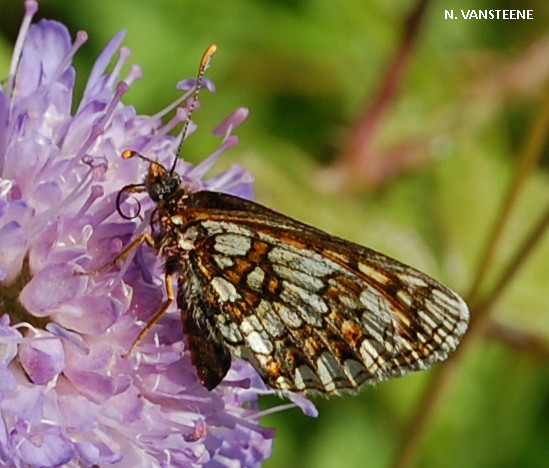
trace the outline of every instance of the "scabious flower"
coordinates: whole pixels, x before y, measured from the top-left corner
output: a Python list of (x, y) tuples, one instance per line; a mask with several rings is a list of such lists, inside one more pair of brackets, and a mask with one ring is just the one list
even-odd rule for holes
[[(187, 98), (195, 82), (184, 81), (178, 86), (189, 93), (155, 116), (137, 115), (135, 109), (120, 102), (129, 86), (141, 76), (138, 66), (133, 66), (123, 81), (119, 74), (130, 52), (120, 45), (124, 34), (116, 34), (95, 62), (77, 111), (71, 113), (75, 73), (71, 59), (86, 39), (86, 33), (78, 33), (73, 44), (64, 25), (47, 20), (30, 25), (38, 3), (28, 0), (5, 89), (0, 91), (0, 459), (2, 466), (171, 466), (255, 466), (270, 455), (274, 432), (259, 425), (258, 395), (268, 392), (252, 367), (243, 361), (236, 361), (222, 384), (211, 393), (200, 384), (186, 349), (178, 312), (165, 314), (129, 359), (125, 355), (139, 331), (163, 301), (162, 264), (151, 248), (142, 247), (120, 267), (94, 275), (79, 275), (110, 261), (135, 237), (148, 228), (147, 215), (128, 222), (114, 211), (116, 196), (122, 186), (140, 181), (147, 168), (142, 160), (121, 161), (121, 152), (131, 148), (170, 165), (180, 141), (168, 133), (187, 118), (188, 110), (183, 104), (165, 124), (161, 120)], [(251, 175), (236, 164), (217, 177), (202, 181), (204, 175), (220, 154), (238, 142), (231, 132), (247, 115), (246, 109), (238, 109), (213, 132), (224, 136), (221, 147), (196, 168), (184, 162), (177, 167), (187, 187), (224, 191), (247, 198), (252, 196)], [(105, 71), (117, 51), (120, 56), (109, 74)], [(305, 402), (298, 402), (309, 414), (315, 411)], [(142, 200), (142, 215), (153, 208)]]

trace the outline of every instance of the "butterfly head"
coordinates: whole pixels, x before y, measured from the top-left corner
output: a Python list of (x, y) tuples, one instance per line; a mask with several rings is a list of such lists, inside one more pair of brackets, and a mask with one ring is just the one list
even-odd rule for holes
[(158, 203), (170, 199), (180, 186), (181, 182), (180, 176), (173, 170), (168, 171), (160, 162), (152, 160), (132, 150), (125, 150), (121, 156), (125, 159), (129, 159), (135, 157), (148, 161), (150, 164), (148, 173), (144, 183), (138, 184), (134, 184), (124, 187), (121, 191), (130, 192), (139, 192), (146, 191), (154, 202)]
[(127, 185), (120, 190), (117, 196), (116, 207), (119, 214), (126, 219), (133, 219), (140, 214), (140, 204), (138, 203), (137, 213), (131, 216), (125, 214), (121, 208), (123, 194), (134, 193), (147, 192), (150, 198), (157, 204), (168, 201), (177, 193), (181, 194), (181, 177), (173, 170), (168, 170), (159, 162), (150, 159), (132, 150), (125, 150), (121, 156), (125, 159), (129, 159), (135, 157), (148, 161), (150, 163), (147, 177), (143, 183)]
[(157, 203), (169, 199), (178, 189), (181, 183), (181, 179), (176, 172), (168, 171), (159, 162), (151, 162), (147, 178), (145, 183), (145, 187), (151, 199)]

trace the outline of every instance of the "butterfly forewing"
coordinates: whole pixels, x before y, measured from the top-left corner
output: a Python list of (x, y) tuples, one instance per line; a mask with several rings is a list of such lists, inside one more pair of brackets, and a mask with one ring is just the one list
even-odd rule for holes
[(187, 195), (178, 203), (177, 213), (161, 217), (162, 243), (169, 260), (181, 264), (178, 301), (188, 342), (199, 377), (207, 388), (214, 388), (227, 372), (231, 355), (249, 360), (268, 385), (279, 390), (330, 394), (358, 388), (361, 384), (377, 382), (427, 367), (446, 358), (456, 347), (467, 328), (469, 314), (466, 304), (459, 296), (435, 280), (414, 269), (375, 251), (333, 236), (252, 202), (221, 193), (203, 191)]

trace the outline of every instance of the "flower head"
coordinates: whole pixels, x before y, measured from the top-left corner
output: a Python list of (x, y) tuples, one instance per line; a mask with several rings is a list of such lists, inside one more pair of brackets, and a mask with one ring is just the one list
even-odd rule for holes
[[(244, 361), (235, 362), (222, 384), (211, 393), (200, 384), (185, 347), (179, 314), (165, 314), (130, 359), (123, 357), (142, 327), (163, 302), (162, 265), (152, 249), (141, 248), (119, 268), (93, 276), (75, 274), (110, 262), (132, 239), (149, 227), (147, 219), (124, 220), (114, 210), (117, 193), (123, 185), (139, 181), (146, 170), (143, 160), (122, 161), (119, 154), (130, 148), (170, 165), (181, 139), (169, 133), (187, 118), (189, 110), (184, 104), (195, 83), (183, 80), (178, 87), (189, 92), (156, 116), (137, 115), (135, 109), (120, 102), (124, 94), (141, 73), (136, 65), (123, 80), (119, 73), (130, 52), (120, 45), (124, 34), (117, 34), (97, 59), (75, 113), (71, 113), (75, 75), (71, 59), (86, 39), (86, 33), (78, 33), (73, 44), (65, 26), (52, 20), (30, 25), (38, 3), (28, 0), (5, 91), (0, 89), (0, 419), (0, 463), (11, 466), (103, 465), (115, 462), (119, 466), (257, 465), (270, 455), (273, 431), (259, 426), (258, 395), (267, 391), (257, 373)], [(213, 132), (224, 137), (220, 148), (196, 167), (184, 162), (177, 167), (186, 186), (222, 191), (250, 198), (253, 177), (237, 164), (215, 178), (202, 180), (209, 168), (224, 151), (238, 143), (232, 131), (247, 115), (246, 109), (238, 109)], [(118, 59), (110, 74), (105, 69), (118, 51)], [(177, 106), (174, 116), (163, 124), (163, 118)], [(153, 208), (143, 202), (144, 213)], [(313, 411), (306, 401), (302, 406)]]

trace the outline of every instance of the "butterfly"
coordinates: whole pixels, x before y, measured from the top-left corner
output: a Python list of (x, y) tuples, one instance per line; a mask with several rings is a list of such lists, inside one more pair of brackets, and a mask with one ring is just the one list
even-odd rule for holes
[[(241, 358), (250, 362), (268, 386), (282, 392), (334, 394), (407, 374), (444, 360), (455, 350), (468, 327), (469, 309), (460, 296), (436, 280), (381, 253), (329, 234), (254, 202), (228, 194), (203, 190), (194, 192), (185, 187), (173, 165), (170, 169), (129, 149), (122, 154), (124, 158), (139, 157), (150, 162), (145, 182), (124, 187), (117, 196), (119, 214), (122, 193), (146, 192), (156, 206), (150, 217), (152, 232), (143, 234), (128, 246), (117, 259), (123, 258), (143, 241), (155, 248), (164, 261), (167, 299), (137, 339), (137, 343), (174, 301), (179, 309), (188, 348), (200, 382), (209, 390), (216, 388), (226, 375), (233, 359)], [(208, 50), (202, 60), (197, 82), (197, 87), (214, 50)], [(177, 280), (177, 298), (173, 286), (174, 276)]]

